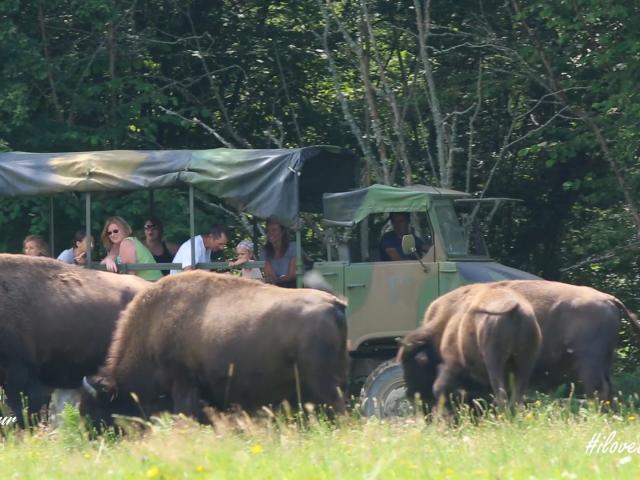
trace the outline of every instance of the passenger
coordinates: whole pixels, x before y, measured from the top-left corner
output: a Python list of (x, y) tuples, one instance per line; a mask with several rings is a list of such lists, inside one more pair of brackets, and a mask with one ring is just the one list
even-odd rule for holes
[[(75, 264), (82, 265), (86, 264), (86, 244), (85, 240), (86, 234), (86, 230), (82, 229), (77, 231), (74, 236), (72, 243), (72, 247), (61, 252), (57, 258), (57, 260), (70, 264)], [(90, 239), (92, 250), (94, 247), (94, 241), (92, 236)]]
[[(124, 264), (143, 263), (145, 264), (156, 263), (153, 257), (147, 248), (136, 238), (131, 235), (132, 231), (128, 223), (122, 217), (114, 216), (107, 219), (101, 234), (101, 239), (108, 255), (103, 259), (101, 263), (106, 265), (108, 271), (117, 272), (117, 264)], [(157, 270), (144, 270), (129, 273), (135, 274), (146, 280), (153, 281), (162, 278), (162, 273)]]
[(35, 256), (50, 257), (50, 251), (49, 247), (47, 243), (42, 236), (38, 235), (28, 235), (23, 241), (23, 254), (30, 256)]
[[(245, 239), (238, 243), (236, 248), (237, 258), (235, 261), (229, 262), (229, 266), (236, 267), (251, 261), (255, 260), (254, 251), (254, 244), (249, 240)], [(258, 280), (263, 280), (263, 276), (261, 270), (256, 267), (252, 268), (242, 268), (241, 277)]]
[[(163, 223), (156, 217), (148, 217), (144, 223), (144, 229), (145, 239), (143, 243), (151, 253), (157, 263), (171, 263), (178, 250), (178, 245), (171, 242), (167, 242), (162, 239), (163, 235)], [(169, 270), (162, 270), (163, 275), (169, 275)]]
[[(230, 237), (230, 233), (227, 227), (221, 224), (212, 224), (207, 233), (199, 235), (194, 238), (195, 242), (195, 263), (207, 263), (212, 261), (212, 254), (222, 253)], [(171, 263), (181, 263), (184, 271), (191, 269), (191, 240), (187, 240), (181, 245)], [(175, 274), (180, 272), (180, 270), (171, 270), (169, 274)]]
[(296, 288), (296, 248), (295, 244), (290, 242), (286, 228), (274, 219), (267, 220), (266, 229), (267, 241), (261, 256), (261, 260), (265, 261), (264, 268), (264, 277), (266, 282), (287, 288)]
[(413, 235), (415, 240), (416, 251), (425, 253), (429, 250), (430, 245), (419, 238), (409, 229), (410, 219), (410, 214), (407, 212), (392, 212), (390, 215), (390, 220), (393, 227), (393, 231), (389, 231), (382, 236), (380, 243), (380, 261), (386, 261), (409, 260), (416, 260), (415, 254), (404, 254), (402, 250), (402, 237), (409, 234)]

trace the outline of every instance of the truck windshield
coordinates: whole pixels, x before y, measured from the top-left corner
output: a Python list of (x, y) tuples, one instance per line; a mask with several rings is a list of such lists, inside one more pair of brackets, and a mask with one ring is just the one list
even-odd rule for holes
[(434, 207), (444, 242), (444, 246), (448, 256), (457, 257), (465, 256), (482, 257), (488, 257), (488, 252), (482, 234), (482, 223), (479, 215), (473, 214), (474, 210), (474, 204), (465, 203), (458, 205), (451, 201), (436, 202)]

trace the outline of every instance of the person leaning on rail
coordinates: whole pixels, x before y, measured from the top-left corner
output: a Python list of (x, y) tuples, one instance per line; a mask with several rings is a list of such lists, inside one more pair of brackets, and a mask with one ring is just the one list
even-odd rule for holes
[[(58, 256), (56, 259), (64, 263), (82, 265), (86, 264), (86, 244), (85, 240), (86, 234), (86, 229), (82, 229), (75, 232), (71, 248), (65, 249)], [(90, 238), (91, 248), (94, 248), (94, 240), (92, 236)]]
[[(137, 238), (133, 237), (131, 228), (127, 222), (122, 218), (118, 216), (113, 216), (107, 219), (101, 234), (101, 239), (108, 255), (103, 259), (101, 263), (106, 265), (107, 271), (117, 272), (117, 264), (134, 264), (136, 263), (147, 264), (156, 263), (151, 253)], [(153, 281), (160, 279), (164, 275), (158, 270), (143, 270), (129, 273), (135, 274), (146, 280)]]
[[(207, 232), (194, 237), (195, 251), (195, 263), (208, 263), (212, 261), (212, 254), (221, 253), (227, 244), (230, 238), (230, 233), (227, 227), (221, 224), (214, 224), (209, 227)], [(178, 250), (174, 258), (172, 263), (181, 263), (184, 271), (191, 269), (191, 238), (182, 244)], [(171, 270), (169, 274), (175, 274), (180, 272), (180, 270)]]
[(284, 226), (274, 219), (270, 218), (266, 224), (266, 232), (267, 240), (260, 259), (264, 261), (264, 277), (266, 282), (287, 288), (296, 288), (296, 259), (297, 253), (295, 243), (289, 241), (288, 232)]

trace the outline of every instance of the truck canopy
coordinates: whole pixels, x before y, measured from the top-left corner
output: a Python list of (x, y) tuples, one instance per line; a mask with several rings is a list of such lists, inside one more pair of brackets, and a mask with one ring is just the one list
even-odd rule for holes
[(328, 193), (323, 195), (323, 208), (325, 222), (330, 225), (345, 226), (355, 225), (372, 213), (409, 212), (424, 212), (430, 205), (433, 198), (438, 197), (465, 198), (471, 196), (466, 193), (448, 189), (419, 185), (403, 187), (397, 187), (375, 184), (368, 187), (344, 193)]
[(144, 151), (123, 150), (67, 153), (37, 153), (13, 152), (0, 154), (0, 196), (49, 195), (66, 192), (117, 192), (190, 185), (201, 191), (211, 194), (238, 209), (261, 218), (274, 217), (289, 225), (295, 224), (299, 211), (322, 212), (322, 193), (344, 191), (355, 186), (358, 159), (354, 154), (342, 148), (330, 146), (316, 146), (294, 149), (273, 149), (255, 150), (231, 149)]

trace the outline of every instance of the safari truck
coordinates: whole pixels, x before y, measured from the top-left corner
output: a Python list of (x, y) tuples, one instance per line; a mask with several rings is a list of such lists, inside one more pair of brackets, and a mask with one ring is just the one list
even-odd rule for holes
[[(419, 324), (428, 305), (437, 297), (463, 284), (534, 276), (491, 261), (481, 235), (481, 213), (486, 211), (489, 218), (506, 199), (475, 199), (463, 192), (420, 185), (400, 188), (378, 185), (356, 190), (358, 158), (346, 149), (330, 146), (315, 146), (295, 149), (247, 150), (224, 149), (143, 151), (136, 150), (52, 153), (0, 152), (0, 196), (50, 196), (49, 236), (52, 249), (56, 238), (53, 222), (57, 198), (64, 195), (64, 202), (82, 200), (85, 206), (85, 225), (95, 235), (102, 219), (92, 218), (92, 203), (138, 190), (149, 190), (151, 199), (154, 189), (167, 188), (188, 190), (188, 219), (190, 238), (195, 237), (195, 194), (223, 203), (229, 208), (262, 219), (273, 217), (294, 230), (298, 253), (302, 251), (300, 212), (309, 212), (324, 215), (326, 256), (314, 262), (313, 268), (322, 274), (335, 292), (348, 300), (347, 319), (350, 351), (352, 358), (351, 393), (357, 393), (362, 386), (361, 399), (364, 415), (397, 413), (404, 397), (401, 368), (393, 360), (397, 352), (399, 339)], [(407, 212), (414, 237), (407, 236), (404, 247), (408, 259), (400, 261), (381, 261), (379, 244), (391, 212)], [(125, 271), (156, 269), (182, 269), (181, 263), (127, 265)], [(197, 263), (192, 257), (192, 268), (229, 269), (227, 262)], [(91, 246), (87, 245), (88, 266), (100, 269)], [(302, 286), (304, 266), (298, 254), (298, 286)], [(419, 252), (410, 244), (416, 240), (430, 247)], [(253, 262), (250, 266), (261, 266), (261, 262)]]

